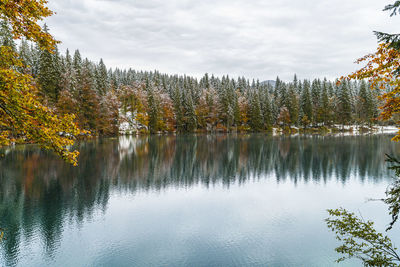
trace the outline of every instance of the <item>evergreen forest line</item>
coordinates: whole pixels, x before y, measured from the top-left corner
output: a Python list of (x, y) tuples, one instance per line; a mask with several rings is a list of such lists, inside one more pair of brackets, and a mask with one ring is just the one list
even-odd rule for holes
[(295, 74), (292, 82), (284, 82), (277, 77), (275, 82), (262, 82), (241, 77), (234, 79), (228, 76), (218, 77), (206, 73), (200, 80), (194, 77), (163, 74), (157, 71), (138, 71), (131, 69), (108, 69), (102, 60), (96, 63), (82, 57), (78, 49), (71, 55), (68, 50), (62, 56), (57, 49), (52, 53), (38, 48), (23, 40), (17, 46), (8, 31), (8, 25), (2, 24), (2, 45), (12, 45), (26, 66), (21, 71), (32, 74), (39, 87), (39, 96), (42, 102), (59, 114), (73, 113), (80, 128), (89, 131), (94, 135), (115, 135), (122, 131), (150, 133), (163, 132), (212, 132), (216, 131), (227, 132), (257, 132), (268, 131), (275, 127), (288, 130), (295, 126), (302, 129), (319, 128), (331, 128), (340, 125), (352, 125), (371, 126), (377, 123), (376, 119), (379, 115), (379, 89), (372, 90), (367, 82), (363, 81), (356, 82), (346, 81), (339, 83), (325, 79), (299, 80)]

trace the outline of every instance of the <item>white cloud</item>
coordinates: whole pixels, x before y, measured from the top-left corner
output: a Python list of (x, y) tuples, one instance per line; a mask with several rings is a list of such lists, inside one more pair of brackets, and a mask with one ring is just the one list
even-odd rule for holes
[(47, 20), (51, 32), (62, 42), (61, 49), (79, 49), (82, 55), (96, 61), (103, 58), (107, 66), (151, 70), (157, 69), (163, 72), (194, 75), (200, 76), (206, 72), (218, 75), (243, 76), (250, 78), (273, 79), (278, 75), (282, 78), (288, 80), (296, 73), (303, 78), (324, 77), (333, 78), (355, 70), (357, 66), (353, 64), (355, 59), (369, 52), (373, 52), (376, 47), (376, 40), (372, 33), (373, 29), (396, 32), (396, 25), (399, 21), (399, 17), (389, 18), (389, 14), (381, 11), (384, 6), (393, 1), (355, 0), (334, 0), (330, 1), (312, 0), (295, 1), (283, 0), (221, 0), (217, 1), (171, 0), (50, 0), (50, 8), (58, 13)]

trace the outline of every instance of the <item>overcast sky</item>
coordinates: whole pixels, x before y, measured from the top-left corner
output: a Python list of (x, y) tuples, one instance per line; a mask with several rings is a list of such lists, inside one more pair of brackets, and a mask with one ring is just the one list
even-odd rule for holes
[(331, 79), (355, 70), (357, 66), (353, 62), (360, 57), (375, 50), (377, 43), (372, 31), (377, 30), (395, 32), (399, 30), (400, 16), (390, 18), (389, 13), (381, 11), (385, 5), (394, 1), (378, 0), (211, 0), (49, 0), (49, 7), (57, 13), (46, 21), (52, 34), (63, 43), (59, 46), (63, 53), (67, 47), (71, 50), (79, 49), (83, 56), (95, 61), (102, 58), (108, 67), (132, 68), (139, 70), (157, 70), (172, 74), (187, 74), (199, 77), (207, 72), (218, 75), (243, 76), (262, 80), (273, 79), (278, 75), (285, 80), (291, 80), (295, 72), (301, 78), (327, 77)]

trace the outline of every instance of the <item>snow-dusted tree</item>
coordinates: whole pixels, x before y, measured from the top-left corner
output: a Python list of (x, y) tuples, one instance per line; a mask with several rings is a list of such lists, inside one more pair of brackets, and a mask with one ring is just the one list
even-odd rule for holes
[(328, 87), (328, 83), (326, 79), (324, 79), (322, 86), (321, 98), (320, 109), (320, 114), (321, 120), (324, 124), (325, 125), (329, 125), (331, 121), (332, 113), (332, 108), (331, 103), (329, 97)]
[(344, 125), (350, 123), (352, 118), (352, 109), (349, 90), (349, 87), (347, 82), (343, 82), (339, 88), (337, 114), (338, 114), (338, 118), (341, 124)]
[[(41, 96), (47, 99), (52, 103), (56, 103), (60, 88), (59, 89), (60, 79), (60, 61), (58, 52), (55, 47), (55, 51), (44, 50), (40, 50), (40, 57), (38, 73), (39, 81), (39, 87), (41, 94)], [(46, 23), (44, 26), (44, 31), (48, 34), (48, 29)]]
[(259, 131), (263, 130), (263, 120), (262, 116), (260, 100), (258, 92), (252, 92), (250, 95), (249, 117), (250, 128), (254, 131)]
[(299, 103), (294, 84), (290, 84), (289, 86), (287, 104), (287, 109), (289, 113), (290, 117), (290, 120), (293, 125), (297, 125), (298, 124), (299, 116)]
[(102, 59), (100, 59), (100, 61), (95, 70), (96, 88), (98, 92), (100, 95), (104, 96), (108, 90), (109, 85), (108, 84), (108, 78), (107, 69)]
[[(310, 86), (309, 81), (305, 80), (303, 84), (303, 86), (301, 100), (300, 104), (301, 106), (303, 116), (302, 120), (303, 124), (308, 121), (312, 121), (313, 115), (313, 109), (310, 92)], [(306, 117), (306, 119), (303, 118)]]

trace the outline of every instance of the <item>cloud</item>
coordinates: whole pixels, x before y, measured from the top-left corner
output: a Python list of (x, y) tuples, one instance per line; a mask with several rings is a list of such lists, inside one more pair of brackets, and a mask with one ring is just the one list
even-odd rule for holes
[(396, 32), (395, 26), (400, 18), (396, 17), (389, 18), (389, 13), (380, 12), (384, 6), (393, 1), (357, 0), (334, 0), (330, 1), (310, 0), (297, 1), (281, 0), (217, 0), (206, 0), (200, 1), (186, 0), (50, 0), (49, 7), (58, 14), (46, 20), (52, 33), (62, 42), (61, 49), (79, 49), (83, 55), (97, 62), (101, 57), (109, 67), (133, 68), (140, 70), (158, 70), (172, 74), (185, 74), (200, 76), (206, 72), (218, 75), (243, 76), (262, 80), (273, 79), (278, 75), (285, 80), (290, 80), (295, 72), (302, 78), (324, 77), (333, 78), (355, 70), (354, 60), (376, 49), (376, 38), (372, 35), (372, 30), (382, 30)]

